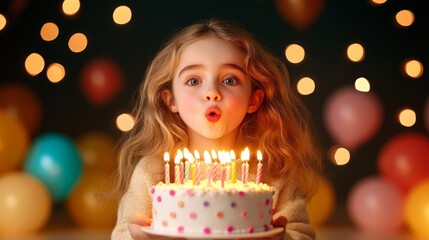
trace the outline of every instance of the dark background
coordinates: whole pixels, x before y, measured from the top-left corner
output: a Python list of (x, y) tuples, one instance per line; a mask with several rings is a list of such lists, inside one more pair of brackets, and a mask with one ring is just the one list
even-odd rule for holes
[[(76, 138), (90, 131), (100, 131), (117, 138), (122, 134), (115, 127), (115, 119), (118, 114), (130, 111), (134, 94), (142, 79), (146, 66), (168, 37), (179, 29), (202, 19), (217, 17), (237, 22), (254, 34), (258, 41), (283, 60), (288, 67), (293, 85), (303, 76), (310, 76), (316, 81), (316, 89), (313, 94), (301, 97), (313, 115), (317, 138), (324, 155), (326, 174), (334, 184), (337, 196), (341, 202), (345, 200), (350, 189), (358, 180), (377, 173), (377, 159), (380, 150), (389, 139), (403, 132), (414, 131), (427, 135), (429, 130), (424, 127), (423, 111), (429, 88), (428, 78), (429, 60), (428, 15), (424, 0), (390, 0), (380, 6), (375, 6), (364, 0), (327, 0), (319, 18), (306, 29), (298, 28), (282, 19), (277, 11), (273, 0), (223, 1), (154, 1), (145, 0), (131, 1), (89, 0), (82, 1), (79, 13), (71, 17), (64, 16), (61, 11), (62, 1), (28, 1), (24, 8), (12, 15), (7, 27), (0, 32), (0, 83), (19, 82), (31, 88), (40, 98), (43, 109), (43, 117), (41, 125), (35, 136), (48, 131), (59, 131)], [(371, 82), (371, 91), (379, 96), (383, 107), (383, 123), (378, 132), (368, 141), (353, 152), (349, 164), (337, 167), (328, 160), (327, 151), (335, 143), (326, 129), (323, 119), (324, 102), (338, 87), (353, 84), (357, 77), (365, 77)], [(80, 72), (89, 61), (101, 57), (113, 59), (124, 72), (124, 86), (119, 95), (106, 104), (98, 107), (91, 105), (81, 90), (79, 83)], [(24, 60), (31, 52), (37, 52), (45, 58), (46, 66), (54, 62), (62, 63), (66, 70), (66, 76), (60, 83), (53, 84), (47, 80), (45, 71), (34, 77), (28, 75), (24, 68)], [(298, 43), (306, 49), (306, 59), (298, 65), (288, 63), (284, 56), (285, 47), (292, 43)], [(411, 58), (418, 59), (426, 69), (420, 79), (412, 79), (403, 75), (401, 69), (403, 62)], [(89, 41), (87, 49), (80, 53), (73, 53), (67, 48), (68, 37), (77, 32), (85, 33)], [(122, 26), (114, 24), (112, 20), (113, 9), (121, 5), (128, 5), (133, 13), (131, 22)], [(362, 43), (366, 52), (365, 59), (358, 63), (347, 61), (345, 53), (347, 46), (355, 42)], [(55, 22), (60, 28), (59, 37), (51, 42), (42, 41), (39, 33), (41, 26), (47, 22)], [(404, 106), (416, 110), (417, 121), (411, 128), (402, 127), (397, 120), (397, 115)], [(402, 9), (408, 9), (414, 12), (416, 19), (412, 26), (405, 28), (397, 26), (394, 21), (395, 14)], [(0, 1), (0, 14), (9, 15), (13, 1)]]

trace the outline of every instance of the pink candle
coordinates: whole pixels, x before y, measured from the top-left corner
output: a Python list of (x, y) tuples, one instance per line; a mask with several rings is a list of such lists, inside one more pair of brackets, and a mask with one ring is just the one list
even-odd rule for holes
[(260, 151), (258, 149), (257, 154), (258, 163), (257, 166), (257, 171), (256, 182), (257, 184), (261, 182), (262, 172), (262, 166), (263, 166), (261, 162), (262, 160), (262, 155)]
[(206, 150), (204, 153), (204, 160), (207, 165), (207, 181), (208, 185), (211, 185), (211, 176), (212, 172), (211, 167), (211, 163), (212, 161), (210, 155)]
[(169, 184), (170, 182), (170, 174), (169, 163), (168, 163), (170, 159), (169, 156), (168, 152), (165, 152), (164, 155), (165, 167), (164, 171), (165, 169), (165, 184)]
[(246, 181), (246, 174), (247, 170), (246, 167), (247, 167), (245, 163), (246, 161), (246, 153), (243, 151), (241, 154), (241, 159), (242, 163), (241, 168), (241, 180), (244, 184)]
[(179, 167), (180, 175), (180, 184), (183, 184), (184, 182), (184, 165), (182, 161), (183, 157), (183, 154), (181, 150), (179, 149), (177, 153), (177, 157), (180, 161)]
[(215, 150), (212, 150), (212, 154), (211, 158), (212, 156), (213, 166), (213, 173), (212, 177), (213, 181), (216, 181), (218, 176), (218, 164), (216, 160), (218, 158)]
[(223, 189), (225, 183), (226, 177), (226, 171), (225, 162), (222, 158), (220, 165), (221, 163), (221, 185)]

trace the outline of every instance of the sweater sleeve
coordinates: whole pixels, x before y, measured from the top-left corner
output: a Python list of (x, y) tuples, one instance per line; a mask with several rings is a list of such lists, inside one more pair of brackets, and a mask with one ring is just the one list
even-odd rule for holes
[(158, 179), (153, 174), (156, 170), (157, 164), (145, 164), (145, 160), (140, 160), (135, 168), (131, 178), (129, 187), (125, 194), (122, 197), (119, 203), (117, 219), (116, 225), (113, 230), (111, 236), (111, 240), (128, 240), (132, 239), (128, 228), (128, 217), (136, 213), (151, 217), (151, 198), (150, 189)]
[(286, 219), (285, 231), (283, 239), (286, 240), (315, 240), (315, 231), (313, 227), (309, 224), (309, 219), (306, 208), (307, 201), (303, 196), (292, 184), (286, 182), (281, 181), (274, 185), (275, 190), (274, 201), (275, 214), (273, 216), (274, 223), (278, 218), (283, 217)]

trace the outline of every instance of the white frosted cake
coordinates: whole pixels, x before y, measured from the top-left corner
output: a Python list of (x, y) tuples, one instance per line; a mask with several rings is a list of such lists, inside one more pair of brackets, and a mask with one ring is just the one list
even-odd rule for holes
[(244, 184), (240, 181), (233, 183), (224, 183), (223, 188), (220, 181), (212, 182), (209, 187), (206, 181), (202, 181), (199, 185), (185, 184), (169, 184), (159, 183), (150, 190), (153, 196), (152, 206), (153, 230), (161, 232), (192, 234), (211, 234), (215, 235), (224, 234), (246, 234), (267, 231), (272, 228), (271, 221), (273, 213), (273, 188), (264, 183), (260, 183), (248, 182)]

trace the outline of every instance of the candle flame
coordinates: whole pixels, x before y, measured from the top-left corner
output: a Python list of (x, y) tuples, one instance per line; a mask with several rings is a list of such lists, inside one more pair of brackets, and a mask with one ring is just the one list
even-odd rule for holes
[(175, 158), (174, 162), (175, 164), (179, 164), (181, 160), (180, 156), (176, 155)]
[(210, 155), (208, 151), (204, 151), (204, 160), (206, 164), (211, 164), (212, 160)]
[(189, 158), (189, 154), (190, 156), (191, 154), (187, 148), (184, 148), (183, 152), (184, 158), (188, 159)]
[(262, 161), (262, 154), (260, 150), (258, 150), (257, 153), (257, 157), (258, 161)]
[(198, 151), (199, 150), (194, 150), (194, 155), (196, 159), (200, 159), (200, 155)]
[(190, 152), (187, 157), (187, 158), (190, 163), (194, 163), (195, 162), (195, 158), (194, 157)]
[(217, 159), (218, 158), (215, 150), (213, 148), (211, 152), (212, 155), (211, 155), (213, 159)]
[(177, 154), (179, 158), (179, 159), (183, 159), (183, 154), (181, 150), (179, 149), (178, 148)]
[(167, 162), (170, 160), (169, 154), (170, 153), (166, 152), (164, 154), (164, 161)]
[(230, 158), (231, 160), (235, 160), (236, 158), (236, 156), (234, 150), (230, 150)]
[(244, 161), (249, 161), (250, 157), (250, 152), (248, 147), (247, 146), (243, 152), (242, 150), (241, 156), (241, 160)]

